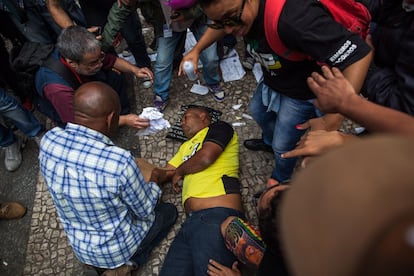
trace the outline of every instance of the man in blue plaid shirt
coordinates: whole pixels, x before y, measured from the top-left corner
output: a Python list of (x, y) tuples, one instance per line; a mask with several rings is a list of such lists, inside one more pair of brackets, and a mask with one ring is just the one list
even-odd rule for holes
[(117, 130), (120, 108), (119, 98), (114, 90), (106, 84), (98, 82), (90, 82), (80, 87), (74, 95), (75, 124), (68, 123), (65, 129), (57, 127), (46, 133), (41, 141), (39, 159), (41, 172), (55, 204), (59, 216), (75, 254), (81, 262), (98, 268), (113, 269), (123, 267), (131, 261), (137, 265), (143, 264), (147, 259), (151, 251), (167, 234), (177, 217), (177, 210), (173, 204), (159, 202), (161, 191), (158, 185), (166, 176), (166, 171), (156, 170), (151, 176), (149, 182), (145, 182), (144, 178), (131, 153), (114, 145), (109, 137)]

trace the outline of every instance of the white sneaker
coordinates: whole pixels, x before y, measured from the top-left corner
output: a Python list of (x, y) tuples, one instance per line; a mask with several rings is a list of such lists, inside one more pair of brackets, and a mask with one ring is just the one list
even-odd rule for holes
[(5, 148), (5, 166), (7, 170), (11, 172), (16, 170), (21, 164), (22, 163), (21, 144), (18, 138), (16, 141), (12, 144), (6, 147)]
[(147, 89), (151, 87), (152, 85), (152, 83), (150, 79), (146, 78), (144, 78), (141, 84), (143, 88)]

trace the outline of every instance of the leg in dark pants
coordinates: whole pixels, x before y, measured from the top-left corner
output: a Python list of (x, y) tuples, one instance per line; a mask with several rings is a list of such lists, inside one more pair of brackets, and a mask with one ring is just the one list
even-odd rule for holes
[(154, 223), (147, 234), (145, 238), (141, 243), (138, 249), (134, 255), (131, 259), (133, 261), (138, 265), (144, 264), (148, 259), (153, 248), (157, 246), (167, 235), (171, 228), (174, 224), (177, 218), (177, 209), (173, 204), (160, 202), (155, 209), (155, 219)]
[(133, 12), (125, 23), (121, 31), (122, 36), (124, 37), (127, 42), (128, 46), (136, 61), (136, 65), (139, 67), (146, 67), (151, 68), (151, 61), (147, 54), (146, 49), (146, 44), (142, 32), (142, 28), (141, 23), (138, 16), (136, 12)]

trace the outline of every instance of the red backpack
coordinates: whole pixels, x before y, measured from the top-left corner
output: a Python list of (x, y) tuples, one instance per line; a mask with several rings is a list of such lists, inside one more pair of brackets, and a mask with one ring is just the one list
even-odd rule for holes
[[(329, 11), (335, 21), (342, 25), (351, 32), (359, 34), (364, 40), (369, 32), (369, 25), (371, 21), (371, 16), (367, 8), (362, 4), (353, 0), (317, 0)], [(296, 51), (288, 49), (279, 38), (278, 31), (278, 23), (280, 15), (286, 0), (267, 0), (265, 6), (264, 23), (265, 35), (268, 43), (274, 52), (286, 59), (293, 61), (300, 61), (306, 59), (312, 59), (306, 54)]]

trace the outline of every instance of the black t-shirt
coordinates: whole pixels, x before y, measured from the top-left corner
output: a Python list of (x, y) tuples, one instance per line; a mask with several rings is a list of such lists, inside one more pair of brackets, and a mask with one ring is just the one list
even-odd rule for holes
[(278, 24), (278, 31), (280, 38), (289, 49), (300, 51), (310, 56), (315, 60), (291, 61), (278, 56), (271, 49), (266, 40), (264, 29), (264, 10), (266, 0), (261, 0), (259, 11), (251, 29), (245, 37), (249, 51), (262, 65), (265, 84), (271, 87), (275, 91), (296, 99), (310, 99), (315, 97), (308, 87), (305, 79), (314, 71), (321, 72), (317, 60), (330, 66), (336, 66), (342, 70), (369, 54), (370, 48), (359, 36), (348, 31), (331, 17), (328, 11), (316, 0), (287, 0), (282, 10)]

